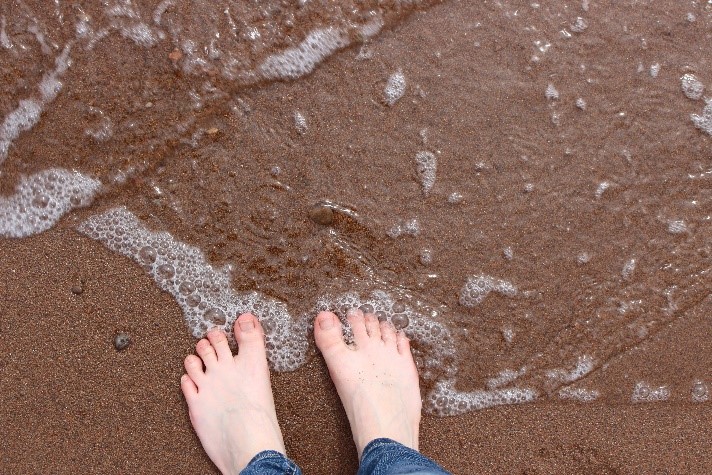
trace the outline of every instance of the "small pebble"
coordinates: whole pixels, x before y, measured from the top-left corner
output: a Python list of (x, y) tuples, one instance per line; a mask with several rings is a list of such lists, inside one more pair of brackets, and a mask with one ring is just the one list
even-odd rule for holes
[(181, 51), (176, 48), (171, 53), (170, 52), (168, 56), (171, 61), (176, 62), (182, 58), (182, 54)]
[(309, 218), (314, 222), (321, 225), (327, 226), (332, 224), (334, 216), (333, 210), (329, 207), (323, 204), (315, 204), (309, 211)]
[(123, 350), (128, 347), (131, 342), (130, 336), (125, 333), (118, 333), (114, 339), (114, 345), (117, 351)]
[(76, 295), (80, 295), (82, 294), (84, 289), (83, 288), (81, 285), (74, 285), (71, 289), (72, 293)]

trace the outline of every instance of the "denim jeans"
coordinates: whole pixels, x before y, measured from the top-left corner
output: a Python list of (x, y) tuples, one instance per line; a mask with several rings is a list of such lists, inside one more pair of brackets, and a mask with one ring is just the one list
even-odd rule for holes
[[(361, 457), (360, 465), (357, 475), (451, 475), (435, 462), (416, 451), (390, 439), (380, 438), (372, 441), (366, 446)], [(298, 466), (279, 452), (269, 450), (261, 452), (254, 457), (240, 475), (301, 475), (302, 473)]]

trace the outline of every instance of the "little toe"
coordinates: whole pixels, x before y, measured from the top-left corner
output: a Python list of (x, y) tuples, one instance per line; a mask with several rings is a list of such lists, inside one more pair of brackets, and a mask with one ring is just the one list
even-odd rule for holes
[(364, 316), (365, 326), (369, 337), (376, 339), (382, 339), (380, 327), (380, 323), (375, 315), (371, 313), (369, 313)]
[(357, 345), (366, 343), (369, 339), (367, 330), (366, 329), (365, 319), (363, 313), (360, 309), (354, 308), (347, 311), (347, 320), (349, 321), (354, 337), (354, 341)]
[(385, 342), (387, 346), (396, 347), (396, 333), (395, 329), (391, 323), (387, 321), (382, 321), (384, 322), (380, 322), (380, 329), (381, 339)]
[(203, 363), (207, 369), (213, 366), (217, 363), (217, 357), (215, 349), (207, 339), (201, 339), (196, 345), (196, 352), (200, 357), (203, 361)]
[(203, 363), (200, 358), (195, 355), (188, 355), (184, 361), (184, 366), (186, 370), (188, 375), (195, 384), (199, 384), (204, 379), (205, 375), (203, 368)]
[(217, 355), (218, 361), (224, 361), (229, 360), (232, 356), (232, 351), (231, 351), (225, 334), (222, 330), (218, 329), (212, 329), (207, 333), (207, 337), (214, 349)]
[(403, 331), (398, 331), (396, 335), (396, 341), (397, 347), (399, 354), (404, 355), (409, 355), (412, 359), (412, 354), (410, 351), (410, 341)]
[(343, 338), (341, 321), (331, 312), (322, 311), (317, 316), (315, 320), (314, 331), (316, 345), (323, 354), (329, 354), (340, 349), (346, 349), (346, 344)]
[(196, 385), (190, 377), (189, 375), (185, 374), (181, 377), (180, 385), (183, 393), (187, 401), (192, 401), (198, 394), (198, 389)]
[(234, 327), (235, 337), (238, 344), (238, 357), (243, 358), (247, 357), (254, 358), (266, 359), (266, 354), (263, 329), (257, 318), (248, 312), (239, 316), (235, 323)]

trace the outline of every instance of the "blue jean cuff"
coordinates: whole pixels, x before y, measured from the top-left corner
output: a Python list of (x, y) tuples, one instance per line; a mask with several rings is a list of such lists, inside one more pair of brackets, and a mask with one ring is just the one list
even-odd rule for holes
[(403, 474), (422, 475), (451, 475), (432, 460), (417, 451), (391, 439), (385, 438), (377, 438), (367, 444), (362, 453), (358, 475), (399, 475)]
[(240, 473), (240, 475), (301, 475), (302, 473), (298, 466), (291, 460), (287, 458), (284, 454), (274, 450), (266, 450), (259, 453), (252, 458), (248, 464)]

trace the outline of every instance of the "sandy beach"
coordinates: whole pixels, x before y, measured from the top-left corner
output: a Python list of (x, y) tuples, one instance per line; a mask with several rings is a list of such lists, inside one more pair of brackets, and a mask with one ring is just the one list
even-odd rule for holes
[[(214, 473), (192, 429), (178, 382), (196, 340), (187, 300), (170, 292), (184, 268), (199, 265), (230, 276), (229, 287), (202, 290), (204, 306), (212, 295), (259, 294), (296, 321), (313, 316), (317, 303), (355, 292), (362, 298), (394, 300), (388, 318), (404, 313), (420, 367), (427, 413), (421, 430), (421, 450), (455, 474), (526, 473), (706, 474), (712, 466), (712, 293), (712, 111), (705, 99), (712, 84), (712, 62), (707, 51), (712, 23), (709, 5), (671, 3), (575, 3), (428, 2), (400, 10), (390, 4), (307, 12), (293, 5), (242, 15), (256, 24), (250, 49), (236, 39), (217, 44), (223, 55), (191, 49), (210, 35), (210, 8), (198, 28), (179, 2), (72, 6), (59, 2), (55, 11), (30, 1), (1, 7), (0, 153), (0, 250), (0, 473)], [(358, 462), (346, 419), (321, 357), (302, 331), (289, 330), (308, 349), (294, 356), (296, 371), (272, 371), (276, 404), (288, 453), (307, 474), (355, 473)], [(23, 215), (19, 183), (50, 168), (76, 172), (101, 183), (44, 230), (11, 237)], [(158, 282), (156, 269), (139, 260), (139, 231), (112, 229), (95, 238), (82, 224), (122, 205), (151, 233), (169, 232), (174, 240), (199, 250), (205, 264), (160, 254), (175, 265), (176, 281)], [(326, 26), (345, 33), (309, 73), (276, 81), (264, 71), (270, 57)], [(532, 394), (525, 404), (481, 406), (485, 394)], [(11, 126), (10, 116), (35, 106), (39, 112), (30, 126)], [(118, 352), (113, 341), (118, 332), (130, 335), (131, 345)], [(452, 395), (438, 399), (441, 384), (451, 384)], [(33, 188), (32, 206), (48, 206)], [(196, 304), (197, 321), (209, 312)]]

